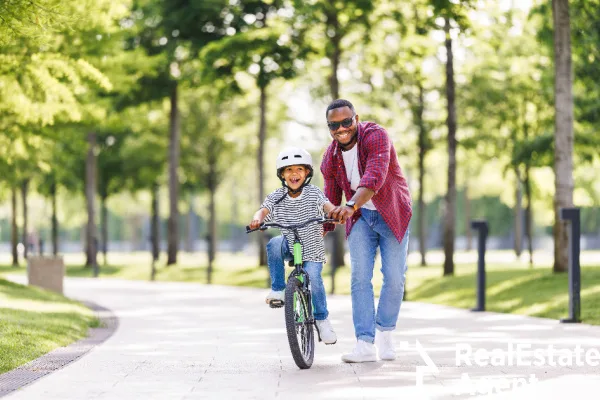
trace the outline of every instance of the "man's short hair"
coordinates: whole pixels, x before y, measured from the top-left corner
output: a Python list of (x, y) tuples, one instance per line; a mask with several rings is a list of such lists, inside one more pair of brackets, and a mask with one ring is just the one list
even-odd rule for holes
[(329, 111), (335, 109), (345, 107), (349, 107), (351, 111), (355, 114), (356, 113), (354, 107), (350, 101), (343, 99), (337, 99), (333, 101), (332, 101), (327, 108), (326, 113), (326, 119)]

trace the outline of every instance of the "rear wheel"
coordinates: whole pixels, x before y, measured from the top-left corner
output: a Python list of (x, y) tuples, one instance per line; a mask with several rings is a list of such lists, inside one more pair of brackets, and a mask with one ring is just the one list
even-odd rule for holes
[(285, 293), (285, 317), (287, 334), (291, 352), (295, 362), (299, 368), (304, 369), (310, 368), (313, 362), (314, 354), (314, 336), (312, 316), (310, 310), (307, 296), (302, 292), (301, 283), (296, 277), (290, 277), (288, 281)]

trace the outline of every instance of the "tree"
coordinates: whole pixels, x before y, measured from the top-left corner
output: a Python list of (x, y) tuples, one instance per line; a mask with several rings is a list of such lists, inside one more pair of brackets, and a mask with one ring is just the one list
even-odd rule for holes
[[(383, 19), (382, 27), (375, 32), (371, 31), (373, 38), (364, 61), (361, 65), (365, 82), (371, 87), (371, 92), (366, 95), (372, 108), (381, 108), (379, 119), (385, 121), (392, 129), (397, 122), (399, 113), (409, 115), (417, 137), (416, 143), (418, 154), (415, 162), (418, 171), (417, 220), (421, 265), (426, 265), (426, 206), (425, 201), (426, 157), (434, 145), (430, 131), (440, 123), (432, 118), (430, 114), (437, 114), (435, 106), (425, 100), (428, 94), (438, 91), (439, 83), (423, 68), (434, 61), (436, 48), (435, 43), (428, 36), (427, 8), (425, 2), (414, 2), (410, 4), (400, 4), (382, 8), (379, 12), (392, 15), (390, 19)], [(403, 139), (402, 154), (409, 157), (415, 153)]]
[(123, 145), (126, 132), (119, 132), (111, 129), (105, 132), (99, 132), (98, 137), (98, 192), (100, 199), (100, 224), (101, 228), (100, 241), (104, 265), (107, 265), (108, 239), (108, 218), (107, 201), (110, 196), (117, 193), (122, 189), (124, 180), (123, 172), (126, 160), (122, 158), (121, 152)]
[(159, 188), (165, 184), (166, 177), (164, 171), (167, 164), (167, 156), (168, 138), (164, 135), (168, 122), (168, 111), (163, 108), (160, 103), (143, 103), (135, 107), (129, 107), (121, 113), (121, 120), (134, 121), (128, 125), (128, 134), (123, 134), (124, 142), (120, 153), (123, 160), (128, 160), (124, 165), (123, 174), (125, 180), (122, 187), (132, 193), (136, 193), (144, 191), (149, 191), (151, 195), (150, 213), (151, 217), (151, 233), (150, 237), (152, 260), (150, 279), (154, 280), (156, 273), (156, 262), (159, 257), (160, 250), (159, 201)]
[(573, 148), (574, 144), (573, 121), (573, 96), (572, 87), (573, 83), (571, 45), (571, 31), (568, 0), (552, 0), (552, 12), (554, 24), (554, 54), (555, 76), (555, 159), (554, 163), (555, 177), (555, 195), (554, 206), (555, 210), (554, 241), (554, 263), (553, 268), (555, 272), (567, 271), (569, 258), (568, 235), (566, 222), (561, 222), (560, 213), (561, 208), (573, 206), (574, 181), (573, 176)]
[(96, 155), (97, 135), (95, 132), (89, 132), (87, 136), (88, 146), (85, 169), (86, 173), (85, 186), (85, 194), (88, 220), (86, 228), (86, 266), (91, 266), (93, 269), (94, 277), (98, 277), (97, 250), (97, 245), (98, 241), (96, 228), (95, 215), (95, 199), (97, 192), (97, 159)]
[[(264, 149), (267, 131), (267, 121), (268, 87), (276, 79), (292, 79), (298, 73), (298, 61), (304, 59), (310, 51), (309, 47), (305, 46), (299, 33), (288, 28), (280, 21), (273, 21), (271, 26), (258, 28), (249, 30), (214, 42), (206, 47), (201, 54), (201, 58), (205, 64), (203, 75), (204, 82), (223, 81), (219, 85), (226, 87), (230, 91), (241, 92), (236, 80), (235, 74), (242, 72), (249, 72), (253, 77), (260, 93), (259, 100), (259, 121), (257, 159), (259, 205), (265, 198), (264, 183), (265, 179), (264, 166)], [(266, 265), (265, 241), (266, 235), (262, 233), (259, 237), (259, 265)], [(261, 19), (266, 22), (266, 16)], [(229, 56), (236, 53), (235, 57)]]
[[(369, 39), (370, 14), (375, 7), (376, 2), (365, 0), (353, 0), (342, 2), (334, 2), (326, 0), (318, 0), (310, 2), (294, 0), (295, 16), (294, 28), (306, 31), (306, 35), (314, 35), (316, 39), (313, 45), (319, 51), (318, 55), (328, 60), (328, 85), (321, 93), (331, 100), (340, 98), (341, 91), (338, 73), (344, 54), (343, 42), (350, 34), (363, 27), (365, 28), (364, 35), (359, 39), (364, 45)], [(345, 230), (343, 226), (337, 226), (332, 233), (333, 247), (331, 265), (331, 293), (335, 293), (335, 275), (337, 268), (344, 266), (344, 244)]]
[(180, 125), (178, 103), (180, 86), (195, 79), (197, 71), (189, 66), (194, 63), (199, 51), (210, 42), (236, 32), (247, 24), (243, 17), (245, 7), (251, 8), (259, 2), (251, 1), (239, 3), (218, 0), (209, 2), (198, 0), (185, 1), (157, 0), (144, 0), (137, 2), (132, 13), (131, 20), (139, 19), (140, 32), (131, 42), (132, 47), (141, 46), (151, 55), (161, 56), (162, 62), (159, 69), (153, 74), (142, 79), (145, 83), (141, 90), (151, 101), (169, 96), (171, 106), (169, 132), (169, 193), (170, 213), (168, 225), (168, 252), (167, 265), (176, 264), (179, 241), (178, 224), (179, 212), (178, 207), (180, 183), (178, 173), (180, 150)]
[(208, 254), (207, 283), (212, 283), (213, 264), (216, 256), (217, 232), (216, 192), (233, 161), (232, 143), (225, 139), (224, 133), (228, 130), (223, 121), (234, 123), (243, 123), (231, 105), (231, 101), (225, 101), (214, 88), (205, 88), (188, 93), (183, 128), (183, 145), (182, 164), (184, 168), (187, 187), (208, 192), (209, 197), (208, 212), (209, 217), (207, 237), (208, 241)]
[(456, 137), (457, 127), (456, 102), (455, 96), (456, 88), (454, 73), (454, 62), (452, 30), (455, 28), (464, 32), (468, 27), (467, 9), (471, 6), (471, 0), (465, 0), (457, 2), (448, 0), (430, 0), (433, 10), (433, 16), (443, 19), (443, 28), (445, 35), (444, 45), (446, 52), (446, 84), (447, 116), (446, 122), (448, 130), (447, 142), (448, 150), (448, 160), (447, 191), (444, 203), (444, 226), (443, 231), (444, 257), (443, 276), (454, 275), (454, 256), (456, 213), (456, 157), (457, 141)]
[[(461, 122), (464, 127), (461, 145), (466, 152), (465, 163), (472, 164), (474, 159), (484, 163), (496, 159), (504, 175), (510, 174), (514, 176), (514, 220), (515, 252), (518, 258), (521, 251), (523, 220), (531, 264), (533, 248), (533, 207), (531, 169), (544, 166), (537, 155), (541, 150), (538, 138), (550, 129), (551, 114), (547, 104), (552, 102), (550, 90), (551, 83), (544, 71), (548, 68), (548, 52), (535, 41), (535, 26), (526, 23), (526, 15), (519, 10), (511, 9), (503, 11), (492, 3), (485, 6), (486, 17), (493, 24), (480, 26), (474, 21), (472, 26), (474, 39), (467, 52), (468, 59), (463, 74), (468, 77), (458, 105), (462, 109)], [(484, 164), (474, 167), (473, 171), (481, 170)], [(527, 204), (523, 214), (523, 201)]]
[(538, 24), (538, 38), (554, 56), (554, 68), (548, 68), (546, 72), (554, 82), (554, 133), (549, 136), (551, 144), (544, 153), (550, 155), (555, 174), (554, 219), (553, 235), (555, 260), (553, 268), (554, 272), (565, 272), (568, 266), (568, 248), (566, 224), (559, 219), (559, 211), (561, 207), (573, 206), (574, 167), (583, 161), (587, 163), (597, 158), (597, 147), (600, 141), (597, 132), (597, 125), (600, 121), (600, 112), (597, 106), (597, 99), (600, 92), (600, 86), (595, 78), (600, 72), (598, 61), (597, 44), (600, 39), (600, 25), (597, 18), (598, 0), (588, 1), (576, 0), (571, 2), (561, 1), (543, 2), (532, 9), (531, 16)]

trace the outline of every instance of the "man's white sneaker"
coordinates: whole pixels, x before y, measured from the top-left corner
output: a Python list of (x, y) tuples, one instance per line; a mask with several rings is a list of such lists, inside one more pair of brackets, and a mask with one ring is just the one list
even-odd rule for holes
[(358, 340), (356, 345), (352, 353), (342, 355), (342, 360), (345, 362), (351, 363), (372, 362), (377, 361), (377, 357), (376, 350), (374, 344), (362, 340)]
[(321, 339), (325, 344), (335, 344), (337, 341), (337, 337), (328, 319), (323, 320), (315, 320), (316, 325)]
[(284, 304), (285, 291), (284, 290), (278, 291), (271, 290), (269, 294), (267, 296), (265, 300), (267, 304), (268, 304), (273, 308), (279, 308), (283, 306)]
[(393, 342), (392, 331), (382, 331), (376, 330), (375, 342), (378, 352), (379, 357), (381, 360), (392, 361), (396, 359), (396, 354)]

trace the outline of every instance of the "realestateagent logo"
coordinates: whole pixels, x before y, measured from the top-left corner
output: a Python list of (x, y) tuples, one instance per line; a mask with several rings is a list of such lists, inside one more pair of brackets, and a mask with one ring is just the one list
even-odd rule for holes
[[(506, 367), (516, 366), (529, 367), (533, 366), (538, 367), (546, 366), (553, 367), (581, 367), (588, 366), (597, 368), (600, 364), (600, 351), (596, 348), (585, 349), (579, 345), (572, 348), (555, 348), (552, 344), (545, 347), (536, 346), (535, 350), (530, 343), (515, 343), (509, 342), (505, 348), (474, 348), (470, 343), (456, 343), (455, 348), (455, 364), (458, 368), (462, 366), (475, 367), (485, 367), (489, 366)], [(534, 373), (524, 377), (508, 378), (504, 376), (480, 376), (472, 379), (467, 371), (461, 374), (460, 379), (452, 379), (455, 384), (454, 395), (470, 395), (498, 393), (536, 384), (538, 380)], [(424, 375), (429, 374), (436, 376), (441, 371), (418, 340), (415, 340), (415, 349), (426, 366), (416, 366), (416, 378), (415, 385), (421, 389), (424, 385)], [(408, 342), (400, 342), (401, 348), (406, 349), (410, 347)]]

